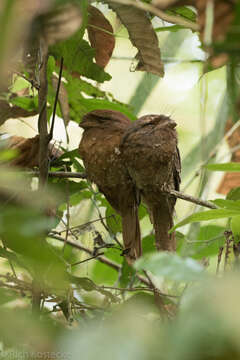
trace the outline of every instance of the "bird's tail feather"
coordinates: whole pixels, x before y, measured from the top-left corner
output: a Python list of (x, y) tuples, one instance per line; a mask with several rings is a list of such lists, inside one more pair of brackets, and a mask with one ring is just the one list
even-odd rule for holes
[(133, 264), (134, 260), (140, 257), (142, 253), (140, 228), (138, 214), (138, 208), (137, 206), (133, 206), (125, 212), (122, 216), (123, 239), (126, 257), (128, 263)]
[(173, 225), (173, 211), (171, 211), (171, 206), (168, 206), (167, 201), (163, 206), (159, 205), (153, 207), (152, 212), (153, 223), (155, 231), (156, 245), (157, 250), (160, 251), (175, 251), (176, 247), (175, 237), (175, 233), (173, 233), (169, 234), (168, 232), (171, 228)]

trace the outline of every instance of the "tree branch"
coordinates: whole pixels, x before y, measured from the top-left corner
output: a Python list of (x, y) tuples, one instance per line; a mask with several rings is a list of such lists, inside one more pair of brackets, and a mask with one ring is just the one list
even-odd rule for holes
[[(86, 179), (87, 177), (88, 176), (84, 173), (72, 172), (68, 172), (61, 171), (57, 172), (48, 172), (48, 176), (50, 177), (65, 178), (71, 178)], [(25, 172), (25, 174), (30, 176), (37, 177), (39, 176), (39, 171), (32, 171), (30, 172)]]
[[(200, 199), (184, 193), (174, 190), (163, 189), (164, 192), (169, 194), (186, 201), (212, 209), (216, 209), (218, 208), (216, 205), (209, 201)], [(49, 172), (48, 175), (49, 177), (66, 178), (72, 178), (87, 179), (87, 177), (86, 173), (70, 172)], [(26, 172), (27, 175), (32, 176), (38, 176), (39, 173), (36, 171), (32, 172)]]
[(198, 198), (194, 197), (190, 195), (185, 194), (178, 191), (172, 190), (168, 190), (170, 191), (165, 191), (168, 193), (176, 197), (186, 201), (194, 203), (198, 205), (199, 205), (212, 209), (217, 209), (218, 207), (214, 204), (208, 201), (202, 200)]
[[(66, 242), (66, 244), (67, 244), (79, 250), (81, 250), (87, 253), (92, 256), (96, 255), (89, 249), (81, 244), (68, 240), (66, 241), (65, 238), (63, 238), (57, 235), (53, 234), (49, 234), (48, 237), (58, 240), (62, 242)], [(122, 270), (122, 266), (114, 262), (103, 256), (98, 256), (96, 259), (102, 263), (103, 263), (109, 266), (118, 272)], [(144, 276), (137, 274), (137, 277), (141, 282), (150, 287), (150, 284), (148, 280)]]
[(61, 83), (62, 74), (63, 68), (63, 57), (61, 57), (60, 66), (58, 82), (55, 98), (53, 110), (52, 121), (51, 127), (49, 135), (49, 141), (51, 141), (53, 137), (53, 133), (55, 120), (56, 111), (58, 99)]
[(122, 5), (128, 5), (136, 7), (143, 10), (144, 11), (150, 12), (163, 20), (168, 22), (171, 23), (183, 26), (190, 29), (194, 31), (198, 31), (199, 29), (199, 25), (180, 16), (171, 15), (166, 13), (163, 11), (152, 5), (144, 2), (133, 0), (105, 0), (106, 3), (112, 3), (110, 2), (118, 3)]

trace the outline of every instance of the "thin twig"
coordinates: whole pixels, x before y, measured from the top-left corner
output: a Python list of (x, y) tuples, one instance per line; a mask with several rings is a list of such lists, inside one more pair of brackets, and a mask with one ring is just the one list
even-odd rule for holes
[(92, 201), (98, 213), (100, 220), (101, 223), (105, 229), (115, 241), (118, 245), (121, 249), (122, 247), (122, 245), (117, 238), (115, 234), (112, 233), (105, 222), (104, 223), (103, 217), (97, 205), (95, 197), (96, 195), (90, 183), (90, 188), (92, 192), (94, 195), (94, 199), (92, 199)]
[[(92, 224), (93, 223), (100, 221), (101, 221), (100, 217), (99, 219), (94, 219), (96, 220), (89, 221), (85, 223), (74, 226), (69, 228), (69, 230), (74, 231), (75, 228), (77, 230), (80, 231), (86, 227)], [(102, 218), (105, 219), (113, 217), (113, 215), (110, 215), (108, 216)], [(62, 230), (58, 232), (57, 233), (57, 234), (61, 234), (67, 230)], [(72, 233), (73, 236), (76, 234)]]
[[(71, 178), (86, 179), (87, 177), (87, 175), (85, 173), (71, 172), (57, 171), (59, 172), (48, 172), (48, 176), (50, 177), (63, 178)], [(39, 175), (39, 171), (32, 171), (30, 172), (28, 171), (23, 173), (27, 174), (26, 175), (34, 177), (38, 177)]]
[[(127, 291), (127, 292), (144, 291), (154, 292), (154, 289), (150, 287), (138, 287), (126, 288), (122, 288), (107, 286), (103, 286), (100, 288), (104, 289), (113, 290), (117, 290), (123, 292)], [(167, 294), (161, 292), (161, 296), (168, 297), (177, 298), (181, 297), (176, 295), (171, 295)]]
[[(92, 251), (78, 242), (74, 242), (70, 240), (67, 240), (66, 243), (67, 244), (79, 250), (81, 250), (87, 253), (92, 256), (94, 256), (93, 251)], [(111, 267), (117, 271), (119, 271), (121, 270), (121, 266), (105, 257), (101, 256), (97, 258), (99, 261)], [(63, 238), (57, 235), (51, 233), (47, 235), (49, 236), (48, 237), (64, 242), (65, 240), (65, 238)]]
[[(114, 262), (103, 256), (100, 256), (96, 259), (99, 261), (109, 266), (115, 270), (119, 272), (121, 271), (122, 267), (122, 266)], [(68, 240), (67, 239), (67, 244), (79, 250), (81, 250), (87, 253), (92, 256), (96, 255), (89, 249), (81, 244)], [(150, 286), (148, 279), (139, 274), (136, 274), (137, 278), (143, 283), (148, 286)], [(57, 235), (51, 233), (47, 235), (49, 236), (48, 237), (64, 242), (66, 240), (65, 239)]]
[(75, 266), (89, 261), (93, 259), (95, 259), (100, 256), (105, 254), (103, 253), (103, 251), (102, 253), (99, 253), (93, 256), (81, 261), (79, 261), (75, 263), (71, 264), (71, 266)]
[(33, 87), (37, 90), (39, 90), (39, 88), (40, 88), (38, 83), (32, 79), (27, 78), (26, 76), (19, 72), (15, 70), (13, 72), (17, 75), (21, 77), (25, 80), (30, 83), (32, 87)]
[(129, 5), (151, 13), (157, 16), (163, 20), (174, 24), (181, 25), (190, 29), (194, 31), (198, 31), (199, 29), (199, 25), (180, 16), (170, 15), (154, 6), (150, 4), (142, 2), (143, 1), (129, 0), (106, 0), (107, 3), (118, 3), (122, 5)]
[[(172, 190), (164, 189), (164, 192), (168, 193), (176, 197), (186, 201), (190, 202), (209, 208), (213, 209), (217, 209), (216, 205), (208, 201), (203, 200), (181, 192), (174, 190)], [(75, 178), (86, 179), (87, 175), (85, 173), (69, 172), (49, 172), (49, 177), (70, 178)], [(38, 172), (26, 172), (27, 175), (32, 176), (38, 176)], [(101, 222), (101, 214), (99, 214), (100, 220)], [(102, 226), (106, 227), (106, 224)], [(108, 227), (106, 230), (109, 231)]]
[[(69, 181), (67, 178), (66, 189), (66, 195), (67, 199), (66, 200), (67, 207), (66, 214), (66, 218), (67, 222), (66, 223), (66, 227), (65, 240), (64, 245), (62, 250), (64, 254), (64, 252), (65, 248), (67, 239), (68, 239), (69, 230), (70, 226), (70, 206), (69, 199), (70, 201), (69, 196)], [(66, 171), (66, 167), (65, 165), (65, 169)]]
[(156, 306), (159, 310), (160, 314), (164, 317), (167, 316), (168, 318), (170, 314), (169, 313), (167, 309), (164, 305), (163, 299), (162, 298), (162, 294), (158, 288), (156, 287), (151, 278), (146, 270), (143, 271), (149, 283), (151, 289), (152, 289), (154, 296), (154, 301)]
[(58, 82), (57, 87), (55, 98), (54, 105), (53, 109), (52, 122), (49, 135), (49, 141), (52, 140), (53, 136), (53, 134), (55, 119), (56, 111), (58, 99), (61, 83), (62, 74), (63, 68), (63, 57), (61, 57), (60, 66)]
[(208, 201), (203, 200), (192, 196), (190, 195), (184, 194), (181, 192), (174, 190), (169, 190), (168, 192), (176, 197), (186, 201), (194, 203), (198, 205), (199, 205), (212, 209), (217, 209), (218, 207), (214, 204)]

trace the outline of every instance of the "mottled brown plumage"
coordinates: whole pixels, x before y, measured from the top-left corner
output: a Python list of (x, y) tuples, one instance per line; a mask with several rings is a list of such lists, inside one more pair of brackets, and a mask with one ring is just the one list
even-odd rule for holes
[(84, 163), (88, 177), (92, 182), (96, 183), (99, 189), (105, 196), (111, 205), (122, 217), (123, 239), (127, 261), (131, 262), (141, 255), (141, 242), (138, 215), (138, 206), (137, 202), (136, 189), (123, 162), (119, 147), (123, 135), (131, 123), (127, 117), (119, 112), (107, 110), (95, 110), (85, 115), (80, 125), (84, 130), (83, 136), (79, 146), (79, 151)]
[(177, 134), (175, 130), (176, 123), (169, 118), (163, 115), (147, 115), (142, 117), (131, 125), (127, 130), (123, 138), (120, 146), (120, 150), (130, 175), (134, 181), (149, 209), (152, 221), (155, 229), (156, 244), (157, 250), (175, 250), (175, 239), (174, 234), (169, 235), (168, 232), (173, 225), (173, 213), (176, 200), (174, 197), (166, 195), (163, 190), (165, 188), (178, 190), (180, 182), (180, 158), (177, 146)]

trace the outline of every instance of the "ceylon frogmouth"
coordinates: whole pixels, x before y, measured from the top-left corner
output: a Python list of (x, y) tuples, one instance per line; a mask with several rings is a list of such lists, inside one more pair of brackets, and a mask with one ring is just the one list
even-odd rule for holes
[(89, 180), (95, 183), (114, 209), (121, 215), (122, 219), (123, 237), (126, 259), (130, 263), (141, 255), (141, 240), (138, 213), (137, 191), (124, 163), (119, 147), (122, 137), (126, 130), (131, 124), (130, 120), (124, 115), (118, 111), (104, 110), (95, 110), (86, 114), (80, 124), (84, 131), (79, 147), (79, 151), (84, 163)]
[(147, 115), (140, 118), (131, 125), (126, 131), (121, 142), (120, 149), (124, 161), (131, 176), (150, 211), (150, 216), (155, 229), (156, 247), (159, 250), (175, 250), (175, 235), (167, 233), (173, 225), (173, 213), (176, 200), (175, 197), (167, 195), (165, 189), (172, 189), (179, 190), (181, 165), (180, 164), (180, 158), (177, 143), (176, 123), (168, 117), (161, 115)]

